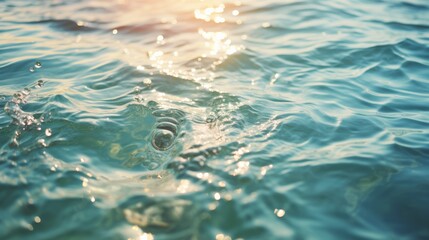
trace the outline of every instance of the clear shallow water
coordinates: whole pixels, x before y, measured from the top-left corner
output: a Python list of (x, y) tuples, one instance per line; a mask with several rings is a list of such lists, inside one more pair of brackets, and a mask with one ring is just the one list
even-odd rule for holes
[(245, 1), (107, 1), (7, 1), (0, 1), (0, 231), (0, 239), (350, 239), (424, 239), (429, 237), (428, 177), (429, 135), (429, 48), (429, 4), (425, 1)]

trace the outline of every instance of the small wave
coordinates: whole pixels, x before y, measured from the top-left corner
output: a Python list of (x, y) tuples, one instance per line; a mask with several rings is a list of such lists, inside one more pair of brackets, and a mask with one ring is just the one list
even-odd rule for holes
[(37, 24), (48, 25), (53, 28), (57, 30), (68, 32), (94, 32), (100, 30), (99, 28), (92, 26), (87, 25), (89, 24), (85, 24), (82, 22), (77, 22), (73, 20), (67, 19), (46, 19), (48, 20), (44, 20), (29, 22), (23, 22), (26, 24)]

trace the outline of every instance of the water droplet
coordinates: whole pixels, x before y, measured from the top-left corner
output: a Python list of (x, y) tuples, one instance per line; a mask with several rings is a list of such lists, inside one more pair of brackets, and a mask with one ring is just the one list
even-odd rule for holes
[(208, 204), (208, 209), (212, 211), (216, 210), (217, 206), (218, 208), (218, 203), (216, 202), (217, 203), (212, 203)]
[(52, 132), (50, 128), (49, 128), (45, 130), (45, 135), (49, 137), (50, 136), (52, 135)]
[(41, 62), (36, 62), (34, 65), (35, 68), (41, 68), (42, 66)]
[(95, 197), (93, 195), (90, 199), (91, 202), (95, 202)]
[(41, 146), (46, 147), (47, 146), (44, 139), (39, 139), (38, 142)]
[(41, 218), (39, 216), (35, 216), (37, 217), (34, 217), (34, 222), (36, 223), (40, 223), (41, 222)]
[(219, 234), (217, 234), (215, 239), (218, 240), (231, 240), (231, 237), (227, 235), (225, 235), (221, 233)]
[(219, 193), (217, 191), (214, 195), (214, 199), (216, 200), (220, 200), (221, 197)]
[(141, 92), (141, 88), (137, 86), (134, 88), (134, 92), (138, 94), (139, 93)]
[(280, 209), (275, 209), (274, 212), (275, 215), (276, 213), (276, 216), (280, 218), (284, 216), (286, 212), (284, 211), (286, 210)]
[(275, 73), (271, 78), (270, 83), (270, 85), (272, 85), (279, 79), (280, 75), (279, 73)]
[(228, 193), (224, 195), (224, 199), (227, 201), (231, 201), (233, 198), (232, 194)]
[(117, 29), (113, 29), (112, 32), (112, 34), (116, 35), (118, 32), (118, 30)]
[(152, 84), (152, 80), (150, 78), (146, 78), (143, 80), (143, 84), (147, 86), (151, 85)]
[(157, 35), (157, 44), (161, 44), (161, 45), (165, 44), (164, 37), (163, 35), (159, 35), (158, 37)]
[(153, 136), (152, 143), (153, 147), (157, 149), (158, 150), (167, 150), (173, 143), (175, 138), (174, 134), (170, 131), (164, 129), (160, 129), (155, 132)]

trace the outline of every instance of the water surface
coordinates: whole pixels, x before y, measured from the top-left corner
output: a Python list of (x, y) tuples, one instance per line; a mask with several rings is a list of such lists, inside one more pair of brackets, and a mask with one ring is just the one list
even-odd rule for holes
[(50, 1), (0, 0), (0, 239), (348, 239), (429, 239), (429, 184), (428, 180), (429, 156), (429, 3), (424, 0), (357, 1), (287, 0), (256, 1), (196, 0), (124, 0), (112, 1), (92, 0)]

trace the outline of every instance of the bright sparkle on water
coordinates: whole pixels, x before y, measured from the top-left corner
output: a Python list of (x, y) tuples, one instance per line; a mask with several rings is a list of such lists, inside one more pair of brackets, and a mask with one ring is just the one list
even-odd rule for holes
[(274, 212), (275, 215), (280, 218), (284, 217), (286, 212), (284, 211), (286, 210), (280, 209), (275, 209)]
[(49, 128), (48, 127), (45, 131), (45, 135), (49, 137), (52, 135), (52, 130)]
[(143, 79), (143, 81), (144, 85), (148, 86), (152, 84), (152, 80), (150, 78), (147, 78)]
[(36, 223), (40, 223), (41, 222), (41, 218), (39, 216), (35, 216), (37, 217), (34, 217), (34, 222)]

